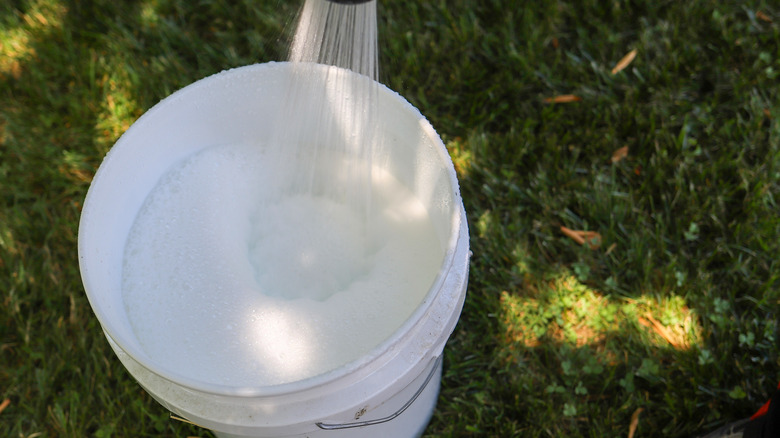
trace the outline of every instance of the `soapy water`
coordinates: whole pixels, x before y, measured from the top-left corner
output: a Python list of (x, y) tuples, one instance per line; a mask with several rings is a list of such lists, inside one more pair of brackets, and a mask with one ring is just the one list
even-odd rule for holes
[(420, 304), (435, 279), (445, 254), (423, 205), (396, 179), (380, 169), (372, 172), (372, 206), (371, 221), (349, 204), (313, 194), (290, 193), (281, 197), (271, 178), (286, 171), (267, 159), (267, 148), (253, 143), (209, 147), (172, 167), (149, 194), (134, 223), (125, 248), (122, 289), (125, 307), (133, 330), (146, 353), (162, 366), (200, 381), (235, 386), (267, 386), (299, 380), (321, 374), (363, 356), (395, 332)]
[(252, 227), (249, 242), (249, 257), (255, 271), (257, 283), (266, 286), (265, 291), (267, 295), (289, 298), (308, 298), (321, 301), (326, 299), (336, 292), (346, 289), (350, 283), (369, 274), (375, 252), (371, 250), (359, 216), (343, 205), (326, 198), (301, 195), (296, 195), (281, 200), (266, 207), (253, 222), (265, 225)]

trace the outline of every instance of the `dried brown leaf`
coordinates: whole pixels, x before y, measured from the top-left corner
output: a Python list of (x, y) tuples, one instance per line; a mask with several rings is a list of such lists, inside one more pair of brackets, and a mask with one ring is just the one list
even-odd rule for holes
[(562, 95), (546, 98), (545, 97), (544, 102), (549, 103), (567, 103), (574, 102), (582, 100), (582, 98), (578, 96), (571, 94)]
[(562, 232), (572, 239), (576, 242), (582, 245), (586, 242), (585, 241), (579, 234), (579, 233), (564, 226), (561, 226), (560, 228)]
[(601, 235), (597, 232), (592, 231), (574, 230), (568, 228), (564, 226), (561, 226), (560, 229), (563, 233), (579, 244), (582, 245), (587, 245), (591, 249), (598, 249), (601, 245)]
[(770, 23), (773, 21), (771, 17), (762, 11), (757, 11), (755, 15), (756, 17), (757, 18), (763, 21)]
[(611, 161), (613, 164), (618, 162), (624, 159), (628, 156), (629, 151), (629, 147), (628, 146), (624, 146), (614, 151), (611, 158)]
[(620, 60), (614, 67), (611, 72), (614, 75), (626, 68), (635, 58), (637, 54), (637, 50), (633, 49)]
[(679, 339), (668, 329), (660, 322), (657, 320), (648, 312), (642, 317), (637, 318), (639, 323), (651, 329), (669, 343), (673, 347), (678, 350), (687, 349), (687, 346), (684, 339)]
[(10, 399), (4, 399), (0, 405), (0, 414), (4, 410), (9, 406), (11, 402)]
[(629, 429), (628, 438), (633, 438), (636, 432), (638, 426), (639, 416), (644, 409), (643, 408), (639, 408), (635, 410), (635, 411), (632, 415), (630, 424)]
[(599, 232), (595, 232), (583, 231), (583, 237), (585, 237), (587, 243), (590, 249), (594, 250), (600, 248), (602, 242), (602, 238)]

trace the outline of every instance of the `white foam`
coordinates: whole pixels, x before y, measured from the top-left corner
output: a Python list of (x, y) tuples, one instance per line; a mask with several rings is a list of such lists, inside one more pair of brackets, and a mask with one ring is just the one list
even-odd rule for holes
[(126, 245), (123, 278), (123, 298), (132, 327), (147, 354), (167, 368), (205, 382), (242, 386), (275, 385), (318, 375), (361, 357), (396, 331), (420, 303), (433, 281), (444, 256), (425, 209), (410, 191), (386, 173), (374, 172), (372, 204), (374, 208), (370, 221), (346, 205), (324, 198), (301, 195), (279, 196), (277, 185), (268, 180), (276, 169), (263, 168), (262, 148), (254, 144), (209, 147), (169, 170), (150, 193), (133, 226)]

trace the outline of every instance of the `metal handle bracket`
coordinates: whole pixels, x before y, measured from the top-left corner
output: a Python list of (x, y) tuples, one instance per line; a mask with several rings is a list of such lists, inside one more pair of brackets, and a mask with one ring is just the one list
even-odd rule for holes
[(389, 416), (378, 419), (365, 421), (346, 423), (332, 423), (334, 424), (318, 422), (316, 424), (320, 429), (327, 430), (337, 430), (369, 426), (375, 425), (391, 421), (399, 416), (413, 404), (415, 400), (419, 397), (435, 374), (442, 360), (442, 356), (440, 354), (436, 359), (432, 368), (422, 385), (408, 401), (397, 411)]

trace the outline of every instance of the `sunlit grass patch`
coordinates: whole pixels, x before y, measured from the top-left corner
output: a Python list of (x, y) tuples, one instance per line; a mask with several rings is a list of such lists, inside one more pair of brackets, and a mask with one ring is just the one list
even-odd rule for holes
[(143, 26), (149, 27), (153, 27), (159, 22), (160, 18), (157, 9), (159, 6), (159, 1), (155, 0), (148, 0), (143, 2), (142, 7), (141, 5), (140, 21)]
[[(632, 417), (682, 380), (667, 372), (668, 367), (693, 362), (705, 351), (699, 315), (685, 303), (683, 298), (675, 295), (655, 296), (651, 294), (641, 295), (636, 298), (613, 297), (580, 282), (574, 274), (565, 268), (537, 280), (528, 274), (522, 286), (514, 291), (502, 291), (499, 301), (496, 366), (508, 375), (509, 392), (527, 392), (526, 402), (530, 403), (527, 414), (528, 423), (543, 422), (553, 436), (577, 436), (595, 418), (607, 419), (599, 426), (601, 436), (618, 436), (624, 434)], [(705, 401), (686, 399), (669, 409), (690, 411)], [(678, 426), (670, 424), (665, 426), (670, 432)], [(666, 413), (654, 412), (642, 414), (660, 416)], [(545, 402), (532, 402), (537, 396)]]
[(664, 298), (645, 296), (635, 299), (611, 299), (579, 282), (575, 276), (565, 271), (553, 277), (527, 285), (523, 290), (513, 292), (503, 291), (500, 298), (505, 352), (511, 352), (517, 349), (538, 347), (548, 342), (560, 343), (573, 347), (590, 347), (613, 356), (626, 349), (636, 348), (637, 343), (659, 348), (671, 348), (679, 350), (687, 350), (700, 345), (702, 337), (697, 315), (684, 303), (682, 298), (675, 296)]
[(19, 17), (16, 23), (1, 23), (0, 40), (0, 75), (8, 75), (17, 79), (22, 73), (22, 61), (36, 56), (36, 51), (31, 42), (38, 36), (44, 36), (52, 30), (61, 28), (63, 18), (67, 10), (60, 2), (48, 0), (40, 0), (33, 3), (27, 12)]
[(460, 178), (464, 178), (469, 176), (471, 169), (471, 164), (473, 157), (471, 149), (464, 144), (464, 140), (460, 136), (446, 143), (447, 149), (448, 149), (456, 171)]
[(111, 72), (106, 74), (99, 80), (99, 84), (104, 90), (104, 99), (97, 117), (96, 128), (97, 135), (96, 142), (105, 153), (113, 144), (132, 124), (143, 112), (135, 98), (135, 93), (131, 86), (127, 71), (123, 70), (124, 65), (120, 59), (107, 62), (111, 67)]

